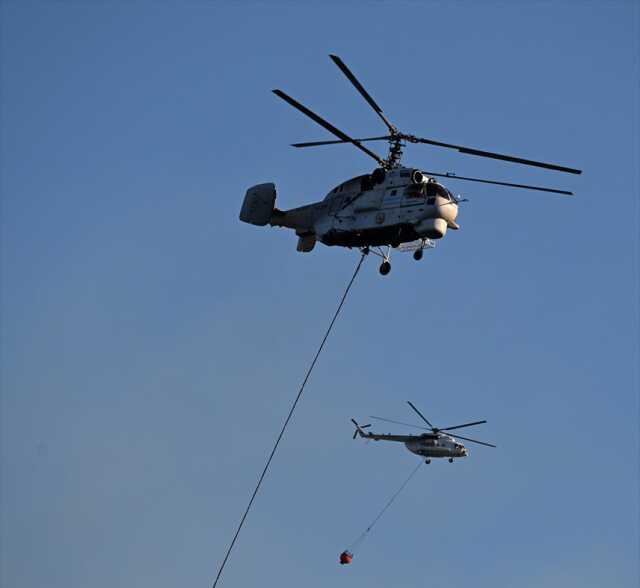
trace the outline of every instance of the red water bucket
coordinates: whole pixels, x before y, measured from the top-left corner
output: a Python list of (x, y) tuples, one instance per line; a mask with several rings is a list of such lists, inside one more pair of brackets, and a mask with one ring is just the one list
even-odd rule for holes
[(340, 554), (340, 556), (339, 561), (341, 565), (349, 564), (352, 563), (353, 558), (353, 554), (346, 550)]

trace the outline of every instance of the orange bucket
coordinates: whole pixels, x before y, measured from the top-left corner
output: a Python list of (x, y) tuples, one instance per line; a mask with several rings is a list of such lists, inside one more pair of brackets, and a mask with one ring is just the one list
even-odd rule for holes
[(353, 554), (346, 550), (340, 554), (340, 556), (339, 561), (341, 565), (350, 564), (352, 563), (353, 558)]

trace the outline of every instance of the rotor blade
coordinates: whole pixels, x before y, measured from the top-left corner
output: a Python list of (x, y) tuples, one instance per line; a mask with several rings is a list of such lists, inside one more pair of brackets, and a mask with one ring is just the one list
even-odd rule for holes
[(573, 195), (573, 192), (536, 186), (526, 185), (489, 180), (459, 176), (452, 172), (442, 173), (438, 173), (425, 171), (424, 173), (428, 175), (453, 179), (471, 181), (488, 184), (492, 184), (510, 187), (533, 190), (566, 195)]
[(352, 439), (355, 440), (358, 435), (359, 431), (360, 433), (361, 428), (357, 422), (356, 423), (355, 419), (351, 418), (350, 420), (354, 425), (356, 427), (354, 431)]
[(416, 425), (397, 421), (384, 418), (371, 415), (369, 417), (378, 420), (395, 424), (407, 426), (424, 430), (430, 430), (428, 428)]
[(581, 170), (576, 169), (549, 163), (535, 161), (508, 155), (470, 148), (458, 145), (450, 144), (428, 139), (411, 136), (404, 136), (405, 139), (413, 143), (422, 143), (446, 148), (455, 149), (462, 153), (501, 160), (553, 170), (576, 174), (582, 174)]
[(362, 145), (357, 141), (353, 139), (307, 108), (280, 90), (276, 89), (272, 92), (309, 117), (317, 123), (344, 141), (352, 143), (357, 147), (368, 155), (376, 160), (381, 166), (385, 163), (379, 156)]
[(427, 423), (432, 430), (436, 429), (413, 404), (411, 401), (407, 401), (407, 402), (414, 411)]
[[(292, 146), (297, 148), (317, 146), (335, 144), (340, 144), (349, 143), (352, 141), (336, 140), (330, 140), (326, 141), (319, 141), (299, 143), (292, 144)], [(383, 136), (381, 137), (376, 137), (356, 139), (352, 140), (358, 142), (373, 141), (388, 140), (392, 137), (388, 136)]]
[(384, 115), (381, 109), (346, 65), (341, 59), (341, 58), (335, 55), (330, 55), (330, 57), (339, 68), (378, 115), (389, 129), (393, 133), (396, 129)]
[(462, 439), (467, 441), (487, 446), (494, 448), (496, 448), (496, 445), (484, 442), (469, 438), (454, 434), (451, 435), (455, 438), (457, 438)]
[(457, 429), (466, 427), (473, 426), (486, 423), (488, 421), (484, 420), (473, 422), (472, 422), (459, 425), (455, 426), (452, 426), (444, 428), (439, 428), (439, 431), (445, 431)]

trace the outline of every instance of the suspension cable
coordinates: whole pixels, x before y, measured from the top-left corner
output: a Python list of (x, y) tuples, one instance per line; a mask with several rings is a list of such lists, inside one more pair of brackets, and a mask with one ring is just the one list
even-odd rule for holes
[(277, 438), (248, 504), (222, 562), (216, 577), (211, 588), (215, 588), (221, 576), (230, 555), (260, 487), (287, 427), (291, 419), (313, 369), (328, 338), (350, 290), (359, 272), (365, 257), (367, 253), (363, 253), (357, 265), (353, 275), (344, 292), (338, 306), (319, 347), (309, 367), (296, 397), (285, 420), (281, 430)]
[(353, 551), (353, 549), (363, 541), (366, 536), (371, 530), (407, 485), (417, 472), (424, 462), (421, 460), (418, 464), (412, 471), (399, 488), (388, 501), (371, 523), (357, 538), (357, 539), (350, 544), (348, 551)]

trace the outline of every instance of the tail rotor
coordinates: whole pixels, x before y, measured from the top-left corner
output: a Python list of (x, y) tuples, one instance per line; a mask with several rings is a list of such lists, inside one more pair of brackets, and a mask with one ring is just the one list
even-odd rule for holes
[(352, 418), (351, 421), (354, 424), (355, 428), (352, 439), (354, 439), (355, 440), (358, 435), (365, 437), (367, 436), (367, 433), (363, 430), (372, 426), (370, 425), (372, 424), (360, 425)]

